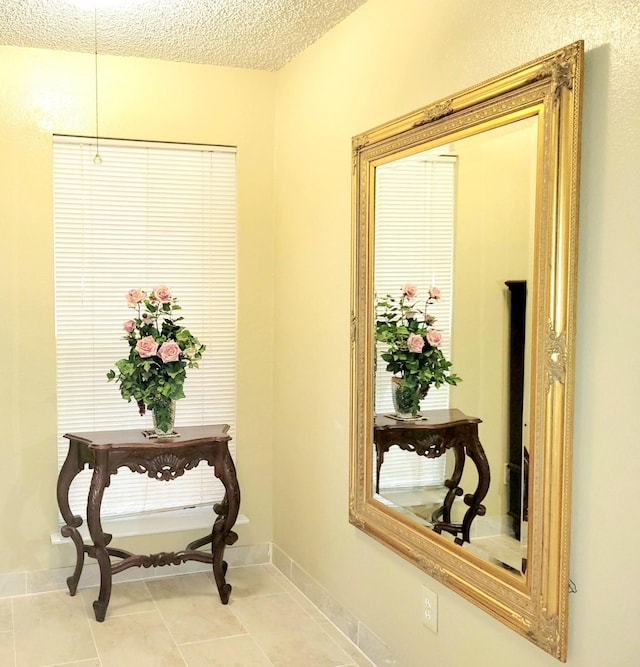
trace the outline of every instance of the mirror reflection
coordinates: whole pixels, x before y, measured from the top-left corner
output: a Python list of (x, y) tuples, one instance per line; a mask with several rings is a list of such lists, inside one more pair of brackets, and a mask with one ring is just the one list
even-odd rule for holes
[[(533, 284), (538, 136), (538, 115), (532, 115), (435, 146), (424, 146), (376, 166), (374, 208), (374, 287), (376, 298), (376, 329), (373, 482), (375, 498), (417, 524), (437, 532), (484, 559), (520, 576), (526, 572), (529, 511), (528, 465), (531, 446), (529, 423), (532, 335), (532, 300), (528, 287)], [(404, 335), (404, 349), (394, 349), (386, 325), (394, 308)], [(416, 391), (394, 392), (408, 365), (413, 363)]]

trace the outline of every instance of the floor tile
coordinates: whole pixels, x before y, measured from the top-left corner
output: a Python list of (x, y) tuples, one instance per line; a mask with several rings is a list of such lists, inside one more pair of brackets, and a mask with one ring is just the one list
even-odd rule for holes
[(84, 660), (97, 657), (96, 649), (89, 626), (89, 621), (80, 597), (71, 597), (68, 592), (57, 591), (48, 593), (13, 598), (14, 623), (16, 658), (16, 667), (39, 667), (47, 665)]
[(0, 575), (0, 598), (22, 595), (26, 594), (27, 590), (27, 572), (22, 572), (20, 573), (8, 573)]
[(72, 662), (58, 663), (54, 665), (46, 665), (46, 667), (102, 667), (99, 659), (95, 657), (95, 659), (79, 661), (80, 662)]
[(15, 664), (14, 637), (14, 633), (11, 631), (2, 631), (0, 634), (0, 665), (5, 665), (7, 666)]
[(101, 662), (103, 667), (184, 667), (184, 661), (158, 611), (108, 617), (101, 623), (90, 621)]
[[(285, 592), (285, 590), (279, 579), (274, 574), (275, 570), (270, 566), (260, 565), (256, 566), (237, 567), (229, 569), (226, 575), (227, 582), (232, 585), (232, 590), (231, 594), (232, 598), (240, 598)], [(207, 573), (207, 576), (215, 587), (215, 582), (213, 573)]]
[[(358, 624), (356, 618), (333, 598), (329, 594), (325, 589), (302, 569), (296, 565), (292, 565), (292, 582), (296, 588), (318, 609), (349, 638), (353, 641), (357, 641)], [(321, 622), (320, 618), (317, 622)]]
[(327, 622), (319, 624), (320, 626), (345, 652), (358, 667), (375, 667), (374, 663), (369, 660), (333, 623)]
[(390, 649), (383, 640), (364, 625), (360, 623), (358, 638), (358, 644), (368, 656), (372, 656), (372, 660), (374, 664), (396, 666), (397, 663)]
[[(134, 581), (115, 584), (113, 584), (111, 596), (107, 612), (107, 618), (132, 613), (137, 613), (158, 610), (144, 581)], [(94, 618), (93, 603), (98, 597), (99, 593), (99, 587), (93, 587), (91, 588), (83, 589), (80, 594), (84, 602), (87, 613), (91, 618)]]
[(325, 622), (327, 621), (327, 617), (288, 579), (280, 572), (276, 569), (275, 575), (282, 586), (302, 609), (318, 623)]
[[(372, 667), (372, 663), (273, 564), (230, 567), (226, 577), (233, 587), (229, 604), (222, 605), (210, 570), (193, 574), (184, 574), (133, 581), (115, 581), (105, 622), (95, 622), (92, 605), (100, 592), (97, 586), (82, 589), (72, 598), (66, 590), (0, 599), (0, 667), (127, 667)], [(42, 577), (42, 582), (55, 581), (55, 577)]]
[(271, 662), (253, 639), (247, 635), (181, 645), (179, 647), (188, 667), (273, 667)]
[(355, 664), (352, 660), (287, 593), (282, 594), (234, 600), (233, 609), (249, 632), (271, 661), (275, 667), (335, 667)]
[(13, 629), (12, 604), (12, 600), (9, 598), (4, 599), (0, 599), (0, 631), (14, 630)]
[(233, 636), (246, 633), (241, 623), (228, 606), (221, 603), (217, 589), (208, 577), (203, 573), (156, 580), (145, 582), (176, 643), (181, 644)]

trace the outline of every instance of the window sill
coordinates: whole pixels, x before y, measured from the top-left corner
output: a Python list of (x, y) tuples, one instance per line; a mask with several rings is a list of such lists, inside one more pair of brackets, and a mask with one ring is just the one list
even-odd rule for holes
[[(125, 537), (174, 532), (198, 529), (211, 529), (215, 515), (210, 507), (198, 507), (186, 509), (162, 512), (150, 514), (109, 519), (103, 519), (102, 524), (103, 531), (116, 537)], [(64, 538), (57, 532), (51, 534), (51, 543), (55, 545), (71, 543), (70, 538)], [(79, 529), (80, 534), (85, 542), (92, 542), (85, 521)], [(249, 520), (245, 515), (239, 514), (234, 526), (249, 524)]]

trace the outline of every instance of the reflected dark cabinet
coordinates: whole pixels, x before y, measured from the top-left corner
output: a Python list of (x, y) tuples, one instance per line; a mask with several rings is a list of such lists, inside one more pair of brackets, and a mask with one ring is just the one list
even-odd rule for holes
[(508, 514), (511, 518), (513, 530), (516, 538), (520, 540), (521, 522), (526, 519), (526, 495), (523, 507), (523, 474), (525, 481), (528, 473), (523, 467), (526, 453), (523, 444), (523, 419), (525, 351), (526, 313), (527, 289), (525, 280), (504, 282), (508, 289), (509, 309), (509, 377), (508, 406), (509, 444), (508, 448), (509, 456), (507, 467), (509, 507)]

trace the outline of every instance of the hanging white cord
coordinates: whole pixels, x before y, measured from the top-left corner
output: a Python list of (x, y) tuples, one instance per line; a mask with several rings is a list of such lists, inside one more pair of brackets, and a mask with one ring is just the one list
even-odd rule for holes
[(98, 102), (98, 46), (97, 23), (97, 5), (94, 9), (94, 53), (95, 75), (95, 104), (96, 138), (96, 153), (93, 160), (94, 164), (98, 165), (102, 164), (102, 159), (99, 152), (99, 125)]

